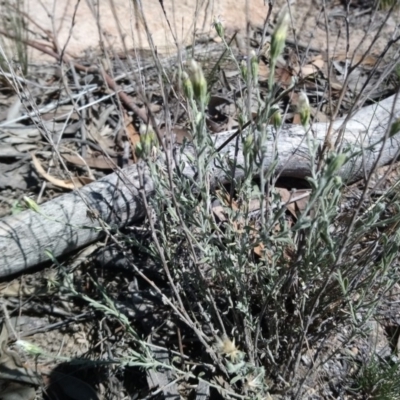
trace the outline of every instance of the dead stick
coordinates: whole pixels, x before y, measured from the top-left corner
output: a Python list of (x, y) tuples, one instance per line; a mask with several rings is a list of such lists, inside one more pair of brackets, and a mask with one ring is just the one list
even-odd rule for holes
[[(55, 256), (59, 257), (82, 247), (98, 239), (102, 233), (101, 224), (92, 215), (99, 215), (107, 226), (121, 228), (138, 220), (143, 216), (144, 210), (139, 189), (138, 166), (134, 165), (112, 174), (77, 191), (63, 195), (40, 206), (41, 215), (29, 210), (17, 215), (0, 220), (0, 278), (22, 272), (49, 259), (44, 250), (49, 249)], [(383, 141), (392, 120), (400, 117), (400, 98), (393, 104), (395, 96), (358, 111), (347, 124), (344, 133), (343, 148), (350, 147), (356, 155), (337, 173), (346, 181), (355, 181), (370, 173), (374, 167), (387, 164), (397, 157), (400, 149), (400, 136), (396, 135)], [(302, 126), (286, 124), (279, 133), (277, 146), (278, 154), (274, 152), (275, 146), (271, 139), (265, 144), (264, 165), (267, 170), (277, 160), (276, 172), (284, 176), (303, 178), (310, 175), (310, 157)], [(195, 148), (187, 146), (183, 155), (176, 151), (177, 157), (181, 157), (177, 165), (186, 165), (181, 173), (182, 177), (193, 178), (196, 174), (196, 170), (191, 161), (196, 155)], [(314, 123), (313, 134), (319, 145), (323, 145), (328, 127), (326, 123)], [(215, 163), (211, 171), (214, 184), (226, 181), (229, 174)], [(236, 162), (236, 179), (241, 179), (245, 166), (243, 151), (240, 144)], [(144, 191), (147, 196), (151, 195), (154, 189), (152, 179), (145, 170), (146, 177)], [(221, 150), (223, 157), (232, 158), (235, 154), (235, 144), (231, 143)], [(233, 132), (226, 132), (215, 137), (215, 148), (219, 148)], [(343, 118), (334, 122), (333, 132), (338, 132), (343, 123)], [(161, 158), (158, 162), (164, 162)]]

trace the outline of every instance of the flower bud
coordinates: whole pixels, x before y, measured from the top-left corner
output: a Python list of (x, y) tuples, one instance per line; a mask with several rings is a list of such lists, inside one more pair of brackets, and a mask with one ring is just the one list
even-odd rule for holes
[(32, 210), (37, 213), (40, 213), (40, 209), (38, 205), (35, 201), (30, 198), (26, 196), (24, 196), (23, 199), (25, 202), (28, 208)]
[(343, 182), (342, 178), (339, 176), (335, 176), (333, 181), (335, 186), (338, 188), (340, 188), (342, 186)]
[(400, 132), (400, 118), (396, 119), (391, 126), (389, 133), (389, 137), (391, 137), (395, 135)]
[(398, 79), (400, 80), (400, 64), (397, 64), (395, 68), (395, 73)]
[(145, 125), (141, 125), (139, 129), (140, 135), (140, 142), (136, 146), (136, 155), (139, 157), (148, 157), (151, 155), (154, 148), (157, 147), (158, 142), (157, 137), (154, 131), (151, 127)]
[(307, 96), (304, 92), (300, 92), (299, 98), (298, 100), (297, 111), (300, 115), (301, 124), (302, 124), (305, 129), (307, 129), (309, 125), (310, 117), (310, 108), (309, 101)]
[(254, 141), (254, 137), (252, 133), (251, 133), (247, 135), (244, 141), (243, 148), (243, 152), (244, 154), (248, 154), (251, 150), (253, 147)]
[(213, 24), (216, 31), (219, 37), (223, 39), (224, 37), (224, 28), (219, 17), (215, 17), (214, 19), (214, 23)]
[(271, 48), (270, 53), (271, 59), (275, 62), (279, 56), (283, 51), (287, 35), (289, 25), (290, 21), (290, 16), (289, 11), (287, 6), (285, 6), (280, 13), (278, 19), (277, 24), (271, 38)]
[(191, 81), (188, 74), (185, 72), (183, 72), (182, 75), (182, 80), (183, 90), (185, 95), (188, 100), (192, 100), (194, 95), (192, 82)]
[(22, 340), (18, 340), (17, 339), (16, 344), (24, 350), (29, 354), (33, 356), (38, 356), (42, 354), (44, 354), (43, 350), (37, 346), (27, 341)]
[(248, 75), (247, 62), (244, 60), (242, 60), (240, 64), (240, 69), (242, 77), (245, 82), (247, 82)]
[(237, 119), (238, 121), (239, 127), (243, 127), (245, 125), (246, 121), (245, 117), (241, 112), (237, 115)]
[(336, 173), (340, 170), (347, 160), (347, 158), (346, 154), (342, 153), (340, 153), (332, 158), (329, 163), (328, 166), (328, 174), (331, 175), (335, 174)]
[(205, 107), (207, 100), (207, 83), (202, 70), (201, 66), (192, 58), (189, 63), (189, 71), (191, 83), (192, 83), (194, 96), (197, 101)]
[(258, 62), (258, 58), (254, 50), (253, 49), (250, 53), (250, 60), (251, 72), (252, 78), (254, 85), (257, 85), (258, 81), (259, 66)]
[(276, 130), (280, 128), (282, 125), (282, 116), (280, 108), (279, 108), (275, 110), (277, 111), (273, 111), (273, 113), (271, 117), (271, 120), (272, 124)]

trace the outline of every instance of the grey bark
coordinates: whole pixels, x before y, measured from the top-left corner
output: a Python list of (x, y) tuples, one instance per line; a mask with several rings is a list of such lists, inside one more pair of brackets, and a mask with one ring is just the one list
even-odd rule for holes
[[(144, 215), (144, 209), (139, 190), (138, 167), (134, 165), (110, 175), (77, 191), (63, 195), (40, 206), (41, 214), (28, 210), (16, 216), (8, 217), (0, 221), (0, 278), (21, 272), (48, 260), (45, 250), (49, 250), (57, 257), (82, 247), (98, 239), (102, 233), (98, 221), (90, 216), (88, 209), (95, 210), (108, 225), (121, 227), (136, 221)], [(400, 135), (396, 135), (383, 142), (382, 139), (389, 128), (389, 123), (400, 116), (400, 100), (393, 96), (375, 105), (362, 108), (344, 125), (343, 148), (350, 145), (354, 151), (360, 151), (359, 155), (355, 157), (340, 170), (339, 174), (347, 181), (354, 181), (363, 177), (371, 171), (377, 161), (379, 166), (389, 163), (396, 157), (400, 147)], [(310, 157), (302, 126), (287, 125), (283, 127), (276, 140), (278, 159), (277, 171), (283, 176), (288, 176), (304, 178), (310, 174)], [(317, 142), (323, 144), (328, 127), (327, 123), (317, 123), (312, 125), (312, 134)], [(272, 134), (265, 144), (264, 165), (266, 169), (275, 158)], [(182, 155), (185, 167), (182, 174), (192, 178), (196, 172), (186, 156)], [(221, 151), (226, 157), (235, 158), (235, 139)], [(226, 174), (217, 164), (212, 167), (215, 180), (224, 181)], [(144, 190), (148, 197), (154, 190), (153, 182), (147, 173)], [(223, 143), (233, 132), (226, 132), (215, 137), (216, 147)], [(333, 141), (343, 125), (344, 118), (334, 122), (333, 131)], [(241, 146), (236, 157), (238, 167), (243, 166), (244, 160)], [(235, 175), (240, 177), (241, 169), (237, 167)], [(194, 151), (187, 147), (186, 154)]]

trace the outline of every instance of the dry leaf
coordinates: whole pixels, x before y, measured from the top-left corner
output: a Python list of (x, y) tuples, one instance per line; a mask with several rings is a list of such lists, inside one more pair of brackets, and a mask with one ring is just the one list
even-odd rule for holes
[(300, 189), (302, 190), (298, 190), (293, 194), (292, 199), (295, 203), (296, 207), (299, 212), (303, 212), (306, 208), (308, 204), (311, 191), (310, 189)]
[(11, 121), (19, 116), (22, 108), (22, 104), (20, 99), (18, 98), (20, 97), (14, 97), (13, 101), (7, 111), (7, 113), (5, 121)]
[(264, 247), (263, 243), (260, 243), (256, 246), (255, 246), (253, 250), (254, 252), (257, 256), (262, 257), (264, 252)]
[(258, 77), (259, 81), (264, 81), (268, 80), (269, 75), (270, 71), (269, 67), (264, 63), (260, 61), (259, 66), (258, 73)]
[(314, 74), (318, 72), (322, 69), (324, 65), (324, 61), (321, 59), (317, 60), (315, 60), (315, 61), (300, 68), (301, 67), (295, 67), (294, 70), (295, 73), (298, 74), (304, 78)]
[(132, 154), (135, 163), (136, 161), (137, 163), (136, 151), (136, 147), (140, 141), (140, 135), (133, 123), (132, 119), (125, 113), (124, 117), (125, 123), (125, 128), (127, 136), (131, 146)]
[(176, 126), (175, 125), (172, 129), (173, 133), (175, 136), (175, 142), (179, 144), (183, 144), (185, 140), (189, 142), (193, 139), (191, 134), (189, 133), (187, 129), (183, 129)]
[(218, 190), (217, 189), (216, 194), (220, 201), (226, 205), (227, 206), (231, 206), (232, 209), (236, 211), (240, 210), (239, 209), (238, 203), (233, 200), (232, 202), (230, 199), (230, 195), (226, 191)]
[(239, 71), (235, 69), (236, 70), (224, 71), (224, 73), (227, 79), (228, 78), (233, 78), (239, 75), (240, 73)]
[(0, 286), (0, 293), (2, 296), (9, 297), (14, 297), (18, 298), (21, 296), (30, 296), (35, 293), (36, 289), (32, 286), (26, 285), (28, 284), (24, 284), (19, 280), (13, 280), (12, 282), (2, 283)]
[[(173, 142), (173, 143), (182, 144), (183, 144), (185, 140), (188, 142), (192, 141), (192, 135), (187, 131), (189, 130), (181, 128), (176, 126), (175, 126), (172, 128)], [(162, 137), (168, 140), (171, 136), (171, 132), (169, 131), (164, 127), (163, 127), (159, 129), (159, 131)]]
[(39, 161), (33, 153), (31, 153), (32, 158), (35, 168), (39, 175), (40, 175), (49, 182), (58, 187), (72, 190), (77, 189), (85, 185), (93, 182), (95, 180), (85, 177), (78, 177), (70, 179), (64, 179), (66, 180), (56, 178), (47, 173), (43, 168)]
[(86, 127), (87, 131), (87, 134), (90, 139), (99, 145), (102, 149), (106, 151), (113, 148), (114, 147), (114, 143), (112, 139), (111, 138), (112, 134), (112, 130), (108, 125), (104, 125), (104, 127), (100, 130), (94, 125), (96, 124), (91, 124)]
[(307, 189), (296, 190), (295, 192), (290, 191), (284, 188), (276, 188), (277, 191), (286, 207), (293, 217), (297, 219), (297, 211), (303, 212), (306, 207), (308, 203), (309, 196), (311, 191)]
[(293, 73), (287, 68), (283, 67), (279, 67), (276, 69), (275, 76), (275, 82), (279, 82), (282, 86), (287, 87), (292, 83), (292, 81)]
[(291, 192), (288, 189), (284, 188), (276, 188), (276, 190), (280, 197), (282, 202), (285, 203), (286, 203), (290, 200), (291, 196)]
[(116, 157), (111, 157), (109, 158), (104, 156), (94, 157), (87, 157), (83, 159), (80, 157), (69, 154), (62, 154), (62, 157), (68, 162), (77, 166), (87, 166), (91, 168), (102, 170), (108, 170), (113, 169), (117, 164), (118, 166), (118, 161)]
[(215, 215), (219, 220), (221, 222), (226, 222), (227, 220), (227, 218), (225, 214), (224, 209), (222, 206), (216, 206), (212, 208), (212, 210)]
[[(353, 61), (352, 60), (353, 65), (359, 63), (362, 59), (362, 61), (361, 65), (373, 67), (376, 63), (378, 59), (376, 56), (369, 54), (364, 57), (364, 55), (362, 54), (357, 54), (356, 56), (355, 54)], [(348, 53), (343, 53), (335, 54), (335, 55), (332, 60), (339, 61), (347, 61), (345, 60), (351, 61), (353, 57), (353, 55)]]
[(310, 107), (310, 112), (313, 117), (313, 121), (316, 122), (328, 122), (330, 121), (330, 117), (325, 113), (321, 111), (319, 111), (315, 108), (314, 107)]

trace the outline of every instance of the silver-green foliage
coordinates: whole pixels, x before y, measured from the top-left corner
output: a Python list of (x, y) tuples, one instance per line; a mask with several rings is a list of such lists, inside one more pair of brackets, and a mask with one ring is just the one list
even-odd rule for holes
[(362, 366), (361, 370), (356, 380), (358, 386), (354, 389), (363, 393), (366, 398), (373, 400), (396, 400), (400, 399), (400, 367), (398, 362), (388, 362), (381, 359), (373, 358), (364, 366)]
[[(309, 202), (292, 227), (286, 215), (286, 209), (275, 189), (275, 164), (265, 167), (262, 156), (267, 146), (276, 145), (271, 138), (271, 129), (279, 130), (280, 124), (273, 124), (272, 117), (276, 111), (275, 85), (270, 79), (270, 95), (264, 102), (260, 100), (261, 131), (257, 133), (250, 129), (237, 140), (242, 142), (245, 160), (244, 180), (236, 180), (232, 171), (236, 162), (218, 154), (206, 129), (204, 108), (208, 95), (200, 89), (195, 96), (193, 76), (202, 76), (198, 70), (196, 74), (182, 74), (192, 123), (195, 175), (194, 180), (183, 176), (184, 163), (168, 172), (163, 163), (149, 161), (150, 174), (155, 183), (156, 193), (150, 202), (157, 221), (153, 231), (158, 243), (151, 248), (156, 255), (161, 252), (171, 276), (173, 301), (187, 309), (187, 316), (203, 332), (210, 344), (227, 341), (234, 344), (232, 352), (215, 351), (239, 396), (252, 396), (247, 398), (263, 398), (271, 388), (266, 378), (275, 379), (288, 391), (300, 396), (302, 383), (339, 349), (322, 352), (325, 342), (345, 326), (351, 326), (344, 338), (346, 342), (362, 334), (364, 325), (375, 311), (383, 297), (400, 278), (397, 257), (400, 237), (397, 231), (399, 199), (395, 188), (389, 191), (372, 207), (362, 196), (351, 211), (342, 210), (342, 196), (345, 185), (340, 176), (340, 170), (353, 156), (350, 148), (324, 156), (321, 168), (317, 166), (320, 160), (319, 147), (310, 134), (308, 100), (304, 99), (301, 114), (309, 151), (311, 175), (308, 179), (311, 190)], [(216, 164), (226, 171), (226, 178), (235, 189), (236, 202), (241, 206), (237, 208), (221, 201), (227, 221), (218, 225), (212, 210), (214, 182), (211, 175), (211, 166)], [(305, 375), (298, 377), (301, 356), (311, 347), (318, 355)], [(261, 224), (257, 224), (249, 210), (250, 201), (258, 198), (261, 205)], [(254, 254), (254, 247), (261, 243), (265, 254), (258, 260)], [(231, 198), (221, 185), (217, 197)], [(259, 90), (253, 78), (246, 80), (254, 85), (253, 90)], [(275, 52), (284, 48), (275, 42)], [(261, 177), (258, 184), (253, 181), (254, 176)], [(246, 122), (248, 117), (242, 114), (242, 121)]]

